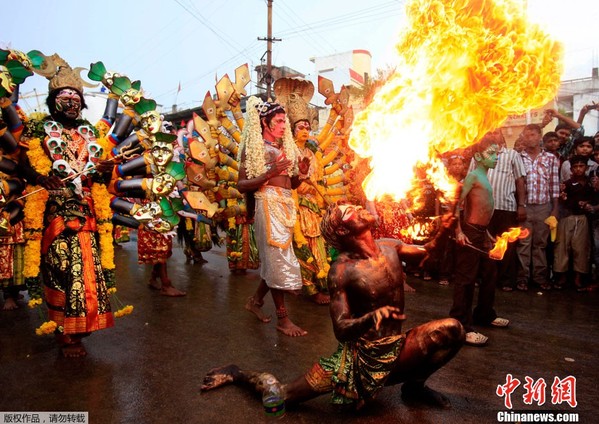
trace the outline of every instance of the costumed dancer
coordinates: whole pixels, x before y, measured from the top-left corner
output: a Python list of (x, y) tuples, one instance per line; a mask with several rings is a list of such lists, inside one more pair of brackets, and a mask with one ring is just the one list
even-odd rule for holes
[(17, 139), (23, 128), (21, 119), (25, 118), (16, 102), (18, 98), (18, 85), (33, 73), (26, 67), (31, 68), (30, 58), (20, 52), (0, 50), (0, 106), (2, 110), (0, 118), (0, 286), (3, 290), (4, 300), (3, 310), (15, 310), (18, 306), (17, 302), (21, 296), (19, 292), (26, 289), (23, 274), (23, 253), (25, 241), (23, 227), (23, 204), (20, 200), (16, 200), (22, 192), (25, 184), (23, 178), (19, 178), (19, 169), (18, 164), (19, 152)]
[(266, 294), (271, 291), (278, 320), (277, 329), (287, 336), (302, 336), (308, 333), (289, 319), (284, 300), (285, 293), (301, 290), (302, 284), (300, 267), (292, 248), (293, 229), (296, 217), (295, 203), (292, 196), (292, 189), (300, 185), (300, 176), (305, 176), (310, 164), (305, 160), (298, 162), (299, 152), (293, 140), (290, 127), (283, 108), (277, 103), (261, 102), (257, 97), (250, 97), (247, 104), (247, 122), (242, 137), (239, 178), (238, 187), (241, 192), (252, 194), (255, 199), (255, 226), (261, 265), (260, 275), (262, 279), (254, 295), (247, 300), (246, 308), (257, 316), (262, 322), (269, 322), (271, 318), (264, 315), (262, 308)]
[[(61, 58), (55, 54), (47, 59), (45, 68), (49, 82), (49, 94), (46, 101), (51, 115), (27, 122), (19, 142), (26, 154), (21, 157), (23, 167), (33, 167), (27, 182), (40, 185), (48, 190), (38, 190), (38, 186), (28, 186), (25, 208), (25, 231), (27, 242), (24, 255), (25, 265), (24, 272), (32, 299), (39, 296), (39, 283), (42, 279), (49, 318), (57, 325), (55, 334), (65, 357), (82, 356), (87, 353), (80, 340), (92, 332), (113, 326), (113, 316), (109, 299), (109, 287), (114, 287), (115, 278), (110, 199), (106, 186), (113, 164), (103, 159), (105, 151), (103, 140), (98, 139), (99, 131), (87, 121), (80, 118), (80, 111), (86, 107), (83, 95), (83, 85), (89, 85)], [(109, 99), (107, 111), (115, 104)]]
[[(112, 200), (112, 207), (118, 212), (126, 212), (134, 218), (139, 218), (138, 231), (138, 263), (153, 265), (148, 287), (159, 290), (162, 295), (176, 297), (184, 296), (186, 293), (174, 287), (168, 275), (167, 261), (172, 255), (172, 239), (180, 219), (177, 212), (183, 210), (184, 206), (180, 196), (170, 197), (177, 190), (176, 183), (184, 178), (184, 167), (182, 163), (172, 161), (174, 154), (174, 146), (177, 136), (160, 132), (162, 125), (162, 117), (155, 109), (156, 103), (152, 100), (142, 98), (133, 108), (139, 115), (139, 124), (141, 128), (136, 134), (145, 150), (142, 155), (127, 161), (117, 167), (116, 172), (119, 178), (140, 175), (144, 178), (119, 179), (114, 185), (115, 192), (125, 198), (139, 198), (144, 200), (134, 204), (120, 198)], [(140, 211), (149, 211), (150, 219), (140, 215)]]
[(318, 181), (318, 175), (322, 173), (321, 165), (315, 155), (314, 150), (317, 150), (314, 142), (308, 143), (314, 113), (310, 109), (308, 104), (314, 92), (314, 87), (312, 83), (306, 80), (291, 78), (281, 78), (276, 81), (274, 87), (275, 94), (287, 112), (296, 144), (300, 152), (300, 157), (308, 159), (310, 166), (306, 177), (294, 192), (298, 217), (294, 230), (294, 251), (300, 263), (304, 294), (316, 303), (326, 305), (330, 301), (327, 284), (327, 276), (330, 266), (327, 259), (327, 247), (320, 231), (321, 207), (324, 197), (319, 190)]
[(247, 270), (259, 268), (260, 262), (253, 221), (253, 203), (248, 206), (245, 197), (239, 193), (237, 186), (239, 167), (237, 159), (241, 136), (245, 123), (240, 104), (241, 97), (247, 94), (245, 87), (250, 81), (248, 64), (244, 64), (235, 69), (235, 79), (234, 83), (226, 73), (216, 84), (217, 100), (213, 99), (209, 92), (205, 96), (202, 109), (207, 121), (198, 116), (194, 116), (194, 123), (208, 146), (216, 146), (218, 150), (217, 158), (218, 162), (215, 168), (216, 177), (215, 200), (219, 202), (219, 222), (226, 234), (226, 247), (229, 270), (234, 273), (243, 273)]
[[(212, 228), (207, 224), (203, 223), (191, 218), (183, 218), (177, 228), (177, 234), (179, 241), (183, 246), (184, 253), (188, 262), (201, 263), (208, 262), (203, 258), (202, 253), (208, 251), (212, 248)], [(186, 164), (186, 178), (182, 181), (185, 187), (184, 190), (190, 190), (195, 191), (200, 189), (189, 181), (198, 176), (203, 169), (199, 170), (197, 168), (203, 165), (194, 163), (188, 167), (186, 160), (192, 161), (189, 146), (190, 138), (197, 137), (197, 133), (193, 134), (193, 121), (191, 120), (176, 132), (177, 136), (177, 145), (173, 160), (179, 160)], [(166, 121), (162, 126), (167, 126)]]

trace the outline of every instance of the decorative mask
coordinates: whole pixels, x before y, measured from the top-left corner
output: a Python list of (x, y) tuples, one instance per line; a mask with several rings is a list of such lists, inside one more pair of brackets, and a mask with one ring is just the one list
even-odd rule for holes
[(159, 218), (163, 214), (159, 204), (155, 202), (151, 202), (141, 206), (134, 211), (132, 215), (135, 219), (141, 223), (147, 223)]
[(8, 94), (12, 94), (15, 89), (17, 85), (14, 83), (11, 75), (8, 69), (4, 66), (0, 65), (0, 87), (4, 89)]
[(64, 160), (61, 159), (59, 160), (54, 161), (52, 168), (59, 177), (64, 178), (65, 178), (75, 173), (75, 172), (68, 163)]
[(53, 137), (60, 138), (63, 130), (63, 126), (61, 123), (54, 121), (46, 121), (44, 124), (44, 130), (46, 134), (50, 137)]
[(171, 193), (175, 187), (176, 181), (174, 177), (167, 173), (162, 173), (155, 176), (151, 181), (150, 190), (151, 188), (152, 193), (158, 196), (165, 196)]
[(154, 164), (159, 167), (163, 167), (167, 165), (172, 159), (174, 155), (173, 144), (170, 142), (155, 141), (152, 145), (150, 152)]
[(63, 158), (63, 155), (67, 147), (67, 143), (63, 139), (55, 137), (50, 137), (45, 142), (48, 150), (53, 160), (59, 160)]
[(94, 132), (90, 125), (80, 125), (77, 130), (80, 135), (85, 139), (87, 143), (92, 143), (96, 141), (96, 137)]
[(97, 143), (92, 142), (87, 145), (88, 155), (88, 160), (95, 164), (99, 161), (103, 154), (103, 149), (101, 145)]
[(144, 131), (149, 134), (155, 134), (160, 131), (162, 124), (162, 118), (160, 114), (154, 110), (146, 112), (141, 115), (141, 126)]

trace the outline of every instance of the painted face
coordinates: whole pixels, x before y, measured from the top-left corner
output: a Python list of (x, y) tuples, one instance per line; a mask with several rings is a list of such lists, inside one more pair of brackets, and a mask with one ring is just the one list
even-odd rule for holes
[(156, 111), (149, 111), (141, 114), (141, 126), (146, 132), (150, 134), (154, 134), (160, 131), (162, 124), (162, 120), (160, 114)]
[(296, 123), (294, 127), (294, 135), (295, 137), (297, 142), (303, 142), (307, 141), (310, 135), (310, 132), (311, 128), (309, 123), (305, 121), (301, 121), (297, 123)]
[(60, 91), (56, 98), (56, 111), (70, 119), (75, 119), (79, 116), (81, 109), (82, 104), (80, 95), (74, 90), (66, 88)]
[(283, 137), (285, 129), (285, 113), (277, 113), (272, 119), (269, 124), (265, 131), (270, 133), (275, 139), (279, 139)]
[(485, 149), (481, 154), (481, 163), (486, 167), (491, 169), (496, 167), (497, 162), (497, 158), (498, 146), (494, 144)]
[(341, 214), (341, 226), (344, 227), (354, 234), (358, 234), (369, 228), (371, 228), (375, 221), (373, 215), (361, 206), (347, 204), (345, 205), (340, 205), (339, 207)]
[(12, 94), (16, 87), (16, 84), (13, 83), (12, 77), (6, 67), (0, 65), (0, 86), (6, 91), (10, 94)]
[(356, 216), (359, 211), (363, 207), (349, 204), (343, 204), (345, 205), (340, 205), (339, 208), (341, 212), (341, 219), (343, 222), (347, 222), (355, 216)]
[(175, 178), (170, 175), (166, 173), (162, 173), (153, 178), (151, 186), (151, 190), (154, 194), (159, 195), (166, 195), (172, 192), (172, 191), (175, 186), (176, 182)]
[(160, 142), (156, 141), (153, 144), (150, 152), (154, 162), (158, 166), (166, 166), (172, 159), (174, 154), (173, 147), (171, 143), (164, 142)]

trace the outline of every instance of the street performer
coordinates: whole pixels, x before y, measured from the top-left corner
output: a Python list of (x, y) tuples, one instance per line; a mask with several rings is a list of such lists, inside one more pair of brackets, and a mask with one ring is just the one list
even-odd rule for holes
[(260, 271), (261, 281), (254, 295), (248, 299), (245, 307), (263, 322), (269, 322), (270, 318), (263, 314), (262, 309), (264, 296), (270, 291), (275, 305), (277, 318), (277, 330), (290, 337), (304, 336), (308, 333), (290, 320), (284, 301), (285, 292), (298, 292), (302, 286), (300, 267), (292, 247), (293, 229), (297, 214), (291, 190), (299, 186), (301, 175), (305, 178), (309, 167), (309, 160), (298, 161), (299, 156), (284, 109), (277, 103), (261, 102), (257, 97), (251, 97), (247, 104), (248, 117), (242, 138), (238, 190), (248, 195), (248, 213), (253, 212), (253, 203), (255, 203), (255, 230), (261, 266)]
[[(456, 319), (448, 318), (429, 322), (402, 333), (402, 323), (406, 318), (404, 311), (404, 274), (402, 268), (402, 259), (422, 257), (435, 246), (437, 238), (424, 246), (405, 244), (398, 240), (386, 239), (375, 240), (371, 232), (375, 219), (369, 212), (358, 206), (343, 204), (330, 206), (321, 223), (322, 232), (327, 242), (339, 250), (341, 254), (331, 266), (328, 282), (331, 297), (330, 310), (335, 335), (340, 344), (333, 355), (321, 358), (311, 369), (291, 383), (283, 386), (285, 402), (290, 405), (332, 392), (332, 403), (359, 408), (371, 399), (385, 386), (403, 383), (402, 397), (405, 401), (416, 400), (443, 407), (450, 407), (450, 402), (445, 396), (425, 386), (426, 379), (456, 355), (464, 341), (464, 329)], [(263, 390), (265, 381), (274, 377), (270, 374), (244, 371), (234, 364), (210, 371), (204, 379), (201, 389), (206, 391), (228, 384), (247, 384), (257, 391)]]

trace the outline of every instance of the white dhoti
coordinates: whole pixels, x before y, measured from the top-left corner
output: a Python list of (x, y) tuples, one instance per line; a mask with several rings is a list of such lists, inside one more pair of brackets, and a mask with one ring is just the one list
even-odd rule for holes
[(261, 265), (260, 274), (269, 288), (284, 290), (299, 290), (302, 286), (302, 282), (299, 263), (294, 253), (292, 245), (293, 229), (296, 218), (296, 210), (291, 190), (269, 185), (263, 187), (254, 194), (256, 200), (255, 219), (254, 225)]

